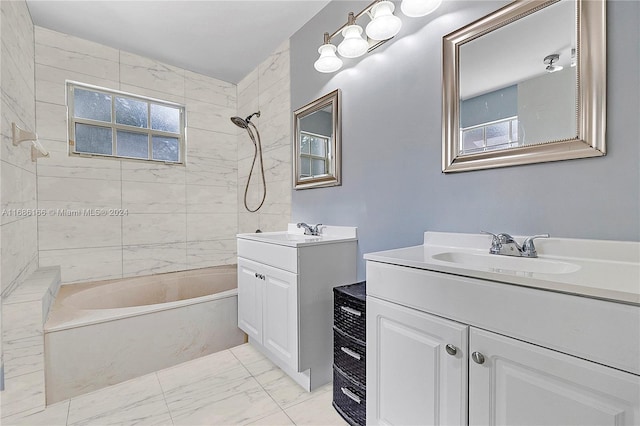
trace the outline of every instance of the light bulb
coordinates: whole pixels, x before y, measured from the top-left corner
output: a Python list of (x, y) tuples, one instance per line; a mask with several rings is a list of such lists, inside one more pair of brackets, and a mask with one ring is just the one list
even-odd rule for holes
[(342, 30), (342, 34), (344, 39), (338, 46), (338, 53), (345, 58), (355, 58), (364, 55), (368, 49), (368, 42), (361, 37), (362, 29), (359, 25), (349, 25)]
[(403, 14), (409, 17), (418, 17), (425, 16), (431, 13), (437, 9), (441, 4), (443, 0), (403, 0), (401, 4), (401, 10)]
[(386, 40), (395, 36), (400, 30), (403, 22), (397, 17), (392, 14), (395, 8), (393, 3), (389, 1), (382, 1), (375, 4), (371, 9), (371, 13), (372, 19), (366, 27), (366, 33), (368, 37), (374, 40)]
[(331, 73), (336, 71), (340, 69), (343, 65), (343, 61), (335, 55), (336, 49), (335, 45), (329, 44), (322, 44), (318, 49), (320, 56), (314, 64), (314, 68), (318, 71), (324, 73)]

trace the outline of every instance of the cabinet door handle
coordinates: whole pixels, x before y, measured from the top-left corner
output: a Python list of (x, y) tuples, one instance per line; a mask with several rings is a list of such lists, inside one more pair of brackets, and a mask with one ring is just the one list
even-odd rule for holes
[(259, 275), (256, 271), (255, 276), (257, 279), (259, 276)]
[(361, 360), (361, 356), (357, 353), (354, 351), (350, 349), (345, 347), (341, 347), (341, 350), (348, 355), (356, 359), (357, 360)]
[(341, 310), (342, 310), (353, 315), (355, 315), (359, 317), (361, 316), (361, 312), (352, 308), (345, 306), (341, 306)]
[(478, 364), (482, 364), (485, 362), (485, 358), (484, 355), (479, 352), (476, 351), (472, 353), (472, 360)]
[(343, 394), (358, 404), (361, 404), (361, 399), (354, 393), (347, 388), (343, 387), (341, 387), (341, 390)]
[(457, 353), (457, 349), (454, 345), (450, 344), (448, 344), (445, 346), (446, 352), (450, 355), (455, 356)]

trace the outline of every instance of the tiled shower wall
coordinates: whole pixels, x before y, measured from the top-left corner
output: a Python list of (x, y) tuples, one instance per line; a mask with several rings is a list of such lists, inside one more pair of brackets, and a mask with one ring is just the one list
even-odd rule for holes
[[(262, 112), (260, 117), (251, 120), (257, 126), (261, 136), (267, 193), (264, 205), (255, 213), (248, 212), (244, 206), (244, 191), (254, 154), (254, 148), (246, 130), (237, 129), (238, 161), (238, 232), (253, 232), (257, 229), (264, 231), (285, 230), (290, 219), (291, 205), (291, 117), (289, 40), (280, 45), (268, 58), (238, 84), (238, 113), (243, 118), (256, 111)], [(255, 209), (260, 203), (263, 192), (258, 159), (254, 170), (248, 192), (248, 208)]]
[[(237, 129), (228, 119), (236, 114), (237, 86), (129, 53), (46, 29), (35, 27), (35, 90), (37, 131), (44, 146), (51, 151), (51, 158), (39, 160), (37, 169), (38, 209), (128, 209), (126, 216), (78, 217), (46, 215), (38, 218), (40, 266), (61, 265), (63, 283), (141, 275), (235, 263), (235, 237), (238, 227), (237, 182)], [(109, 159), (68, 157), (64, 80), (71, 80), (184, 104), (187, 111), (187, 166), (180, 166)]]
[(24, 142), (18, 146), (12, 145), (12, 121), (27, 131), (35, 131), (34, 78), (34, 28), (25, 1), (2, 1), (0, 5), (1, 9), (1, 112), (1, 127), (2, 145), (0, 151), (1, 187), (0, 208), (3, 212), (0, 224), (0, 238), (1, 254), (0, 271), (1, 290), (4, 296), (25, 280), (38, 265), (37, 226), (37, 218), (15, 210), (36, 208), (36, 165), (31, 161), (30, 154), (31, 142)]

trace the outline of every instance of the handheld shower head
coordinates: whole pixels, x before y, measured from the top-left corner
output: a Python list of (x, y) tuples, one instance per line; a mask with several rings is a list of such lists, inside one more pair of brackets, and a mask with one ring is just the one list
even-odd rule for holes
[(246, 129), (248, 128), (248, 124), (246, 120), (236, 116), (232, 117), (229, 119), (237, 126), (241, 128)]
[(235, 116), (230, 118), (233, 123), (237, 126), (244, 129), (247, 129), (250, 121), (254, 116), (260, 117), (260, 111), (258, 111), (252, 114), (251, 114), (244, 119), (240, 117)]

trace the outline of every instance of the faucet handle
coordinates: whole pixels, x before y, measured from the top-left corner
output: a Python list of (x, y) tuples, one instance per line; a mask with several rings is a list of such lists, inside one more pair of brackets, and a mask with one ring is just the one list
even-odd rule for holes
[(534, 235), (525, 239), (522, 245), (522, 252), (523, 256), (530, 257), (537, 257), (537, 252), (533, 240), (537, 238), (549, 238), (550, 236), (547, 232), (547, 234)]
[(320, 235), (320, 228), (322, 225), (322, 223), (318, 223), (313, 227), (313, 231), (314, 235)]
[(482, 230), (480, 232), (484, 234), (491, 235), (492, 237), (491, 247), (488, 251), (492, 254), (499, 254), (501, 247), (501, 241), (499, 236), (490, 232)]

